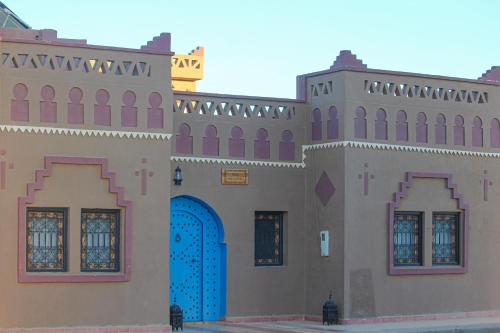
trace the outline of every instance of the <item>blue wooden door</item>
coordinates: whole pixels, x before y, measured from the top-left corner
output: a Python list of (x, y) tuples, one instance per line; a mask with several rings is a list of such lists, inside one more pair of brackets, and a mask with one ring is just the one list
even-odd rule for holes
[(210, 207), (200, 200), (186, 196), (180, 196), (171, 200), (170, 237), (170, 304), (175, 302), (184, 310), (184, 321), (211, 321), (221, 319), (225, 314), (225, 283), (226, 249), (223, 240), (223, 227), (217, 215)]
[(173, 292), (171, 295), (184, 311), (184, 321), (202, 321), (202, 315), (202, 226), (200, 222), (190, 214), (183, 212), (174, 212), (171, 217), (176, 221), (171, 225), (170, 232), (170, 262), (171, 276), (170, 287)]

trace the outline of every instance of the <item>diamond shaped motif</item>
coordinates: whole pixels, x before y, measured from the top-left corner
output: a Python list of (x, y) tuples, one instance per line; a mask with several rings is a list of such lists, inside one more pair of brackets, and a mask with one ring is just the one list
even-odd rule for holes
[(324, 206), (326, 206), (331, 198), (334, 194), (336, 190), (335, 186), (333, 184), (325, 171), (324, 170), (315, 187), (315, 192), (319, 199), (323, 205)]

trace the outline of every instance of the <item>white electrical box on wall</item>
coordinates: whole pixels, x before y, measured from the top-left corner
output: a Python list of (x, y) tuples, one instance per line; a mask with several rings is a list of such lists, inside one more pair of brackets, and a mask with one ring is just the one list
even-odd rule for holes
[(320, 231), (320, 236), (321, 256), (323, 257), (328, 257), (329, 255), (329, 231), (327, 230), (323, 230), (325, 231)]

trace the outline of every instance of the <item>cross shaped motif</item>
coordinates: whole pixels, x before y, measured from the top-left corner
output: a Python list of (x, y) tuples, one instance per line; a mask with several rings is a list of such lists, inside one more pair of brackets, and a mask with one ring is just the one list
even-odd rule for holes
[[(141, 184), (141, 195), (146, 195), (148, 190), (148, 176), (151, 177), (154, 175), (154, 171), (149, 171), (147, 168), (143, 167), (142, 169), (135, 171), (135, 176), (140, 176)], [(147, 159), (146, 158), (142, 158), (142, 164), (146, 164), (147, 163)]]
[[(6, 183), (7, 169), (11, 170), (15, 168), (13, 163), (8, 163), (5, 161), (1, 160), (0, 163), (0, 190), (4, 190), (6, 187)], [(2, 156), (2, 157), (6, 155), (6, 150), (0, 150), (0, 156)]]
[(483, 199), (484, 201), (488, 201), (489, 188), (493, 185), (493, 182), (487, 178), (487, 170), (484, 170), (484, 177), (482, 181), (483, 183)]
[(372, 174), (369, 174), (368, 169), (367, 171), (368, 166), (368, 162), (364, 164), (365, 169), (364, 173), (358, 175), (358, 179), (363, 179), (363, 185), (364, 195), (367, 196), (369, 191), (369, 181), (370, 179), (374, 179), (376, 177)]

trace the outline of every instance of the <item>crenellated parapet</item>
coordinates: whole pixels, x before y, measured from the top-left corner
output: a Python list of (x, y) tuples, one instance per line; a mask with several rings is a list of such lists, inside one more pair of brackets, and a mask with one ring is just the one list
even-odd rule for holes
[(204, 63), (204, 48), (199, 46), (187, 54), (175, 54), (172, 58), (172, 88), (177, 91), (189, 91), (193, 92), (196, 91), (196, 81), (203, 79)]
[(4, 128), (16, 130), (38, 131), (38, 128), (60, 128), (65, 133), (85, 133), (91, 135), (103, 133), (115, 136), (149, 137), (166, 138), (171, 131), (170, 111), (167, 105), (171, 105), (170, 68), (169, 34), (162, 34), (157, 40), (140, 50), (88, 45), (85, 40), (70, 40), (57, 38), (57, 33), (52, 30), (19, 30), (5, 29), (0, 31), (1, 56), (0, 61), (0, 83), (2, 94), (0, 102), (1, 109), (0, 124)]
[(498, 69), (494, 67), (477, 80), (370, 69), (353, 55), (343, 51), (329, 70), (303, 75), (297, 80), (301, 86), (298, 90), (307, 101), (310, 122), (307, 136), (312, 145), (335, 141), (354, 141), (380, 143), (468, 151), (497, 151), (500, 146), (500, 132), (498, 111), (500, 104), (498, 97), (500, 90), (497, 79)]
[(173, 109), (174, 117), (174, 134), (172, 152), (175, 157), (192, 161), (207, 161), (225, 163), (254, 164), (284, 166), (301, 166), (302, 160), (302, 146), (304, 142), (304, 115), (307, 106), (303, 103), (295, 100), (197, 93), (187, 93), (175, 92)]

